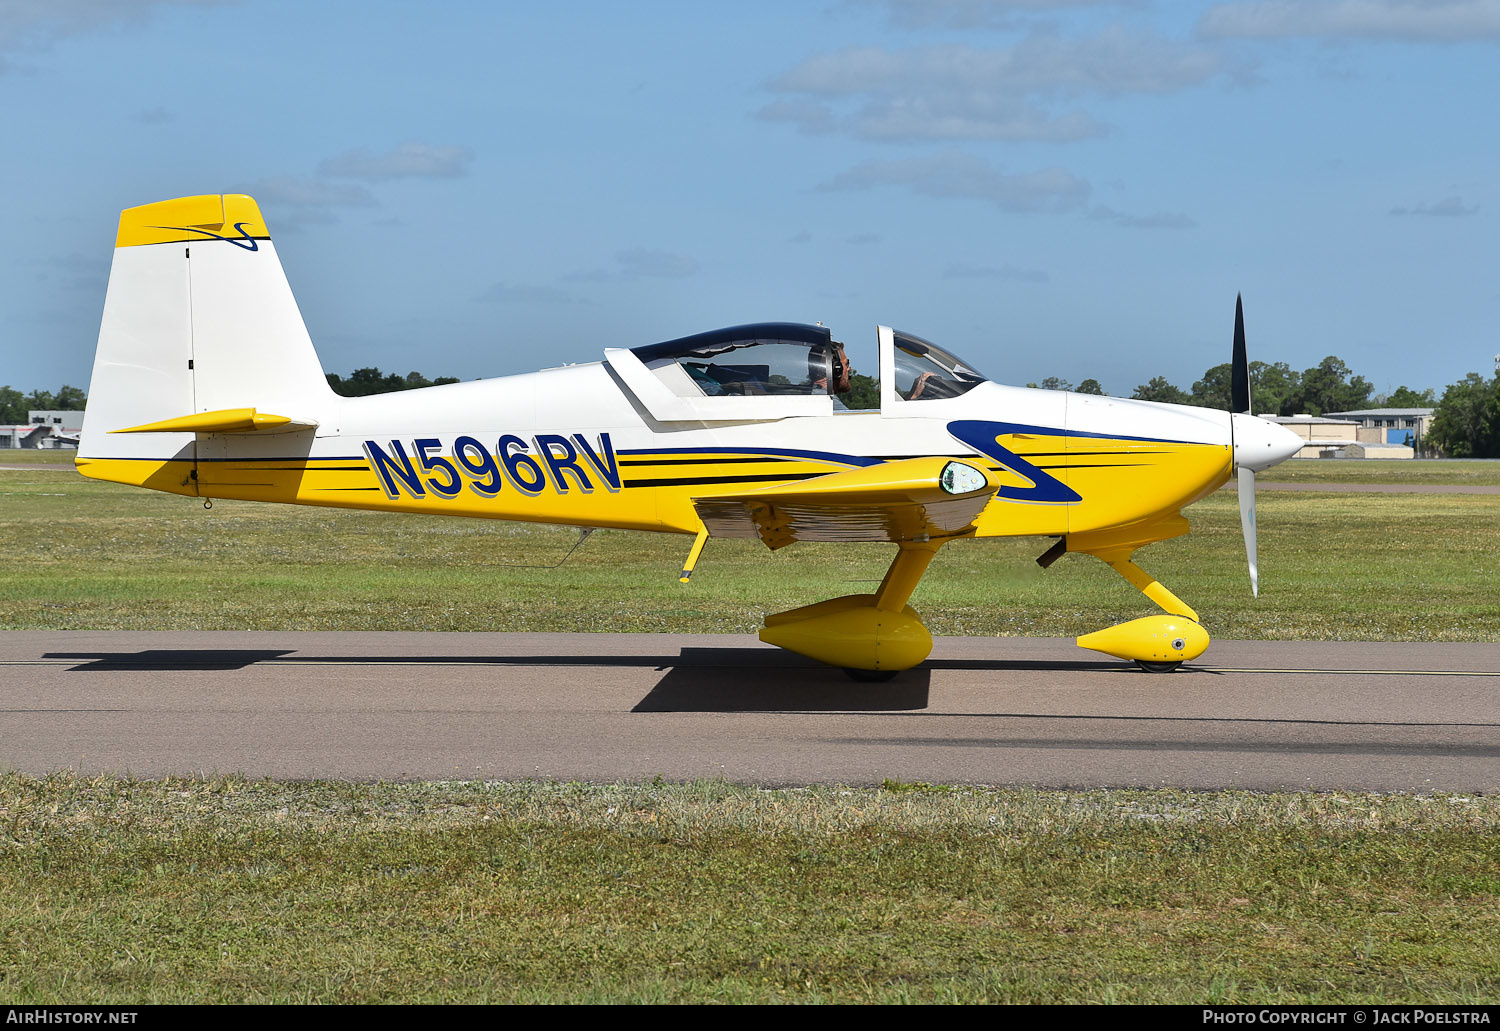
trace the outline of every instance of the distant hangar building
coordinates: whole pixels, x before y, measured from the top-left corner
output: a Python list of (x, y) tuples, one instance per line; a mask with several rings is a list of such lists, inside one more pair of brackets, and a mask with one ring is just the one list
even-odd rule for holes
[(1358, 424), (1357, 438), (1359, 442), (1372, 444), (1403, 445), (1411, 447), (1418, 456), (1427, 455), (1424, 444), (1435, 408), (1377, 408), (1335, 413), (1328, 413), (1328, 417), (1353, 421)]
[(77, 448), (86, 412), (69, 410), (33, 410), (28, 413), (27, 424), (0, 425), (0, 449), (12, 448), (47, 449)]
[(1324, 416), (1299, 415), (1293, 416), (1262, 415), (1263, 419), (1285, 426), (1307, 442), (1294, 458), (1363, 458), (1408, 459), (1415, 457), (1425, 425), (1404, 427), (1382, 425), (1376, 420), (1392, 420), (1398, 417), (1388, 413), (1419, 411), (1430, 417), (1431, 410), (1379, 409), (1366, 412), (1331, 413)]

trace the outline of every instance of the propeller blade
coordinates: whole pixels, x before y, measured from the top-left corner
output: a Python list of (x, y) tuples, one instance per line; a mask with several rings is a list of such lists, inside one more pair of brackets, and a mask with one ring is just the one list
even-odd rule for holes
[(1249, 413), (1252, 407), (1251, 403), (1247, 351), (1241, 297), (1237, 294), (1234, 336), (1231, 366), (1231, 411), (1238, 413)]
[(1238, 482), (1238, 496), (1243, 534), (1253, 595), (1258, 598), (1258, 567), (1255, 499), (1255, 474), (1253, 470), (1242, 467), (1237, 470)]

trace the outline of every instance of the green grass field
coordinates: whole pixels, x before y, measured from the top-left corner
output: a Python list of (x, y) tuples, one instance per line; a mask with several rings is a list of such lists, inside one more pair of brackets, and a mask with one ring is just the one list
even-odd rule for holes
[(1470, 460), (1388, 460), (1384, 459), (1354, 460), (1300, 459), (1285, 462), (1260, 475), (1263, 482), (1344, 483), (1500, 486), (1500, 461)]
[[(207, 511), (195, 500), (87, 480), (69, 470), (0, 471), (0, 629), (342, 629), (755, 632), (764, 614), (874, 587), (889, 561), (889, 545), (796, 545), (774, 553), (753, 541), (711, 540), (690, 586), (676, 582), (690, 539), (673, 535), (599, 531), (561, 568), (549, 569), (573, 547), (577, 531), (510, 523), (224, 502)], [(1200, 612), (1212, 636), (1248, 639), (1419, 640), (1500, 641), (1500, 496), (1265, 492), (1258, 497), (1262, 596), (1250, 596), (1234, 494), (1224, 491), (1187, 510), (1195, 532), (1142, 550), (1137, 560)], [(912, 601), (937, 634), (1073, 636), (1154, 611), (1149, 603), (1099, 561), (1070, 555), (1043, 573), (1033, 562), (1050, 540), (959, 541), (942, 550)]]
[[(1500, 798), (1235, 793), (998, 791), (901, 786), (764, 791), (722, 784), (346, 784), (0, 776), (0, 1003), (89, 1002), (1494, 1002), (1500, 976)], [(887, 564), (889, 547), (797, 546), (772, 554), (755, 542), (712, 541), (691, 587), (675, 582), (687, 539), (601, 531), (558, 570), (576, 535), (556, 528), (230, 503), (202, 504), (34, 467), (0, 473), (0, 628), (754, 631), (763, 613), (870, 588)], [(1217, 637), (1500, 641), (1500, 496), (1264, 492), (1259, 499), (1263, 598), (1249, 596), (1234, 495), (1223, 492), (1189, 510), (1194, 533), (1143, 551), (1139, 560), (1197, 608)], [(1149, 604), (1096, 560), (1071, 555), (1044, 573), (1032, 563), (1046, 541), (955, 542), (941, 553), (913, 601), (937, 633), (1072, 635), (1148, 612)], [(1489, 482), (1491, 463), (1453, 463), (1452, 482)], [(1382, 475), (1427, 476), (1418, 463)]]
[(917, 789), (760, 791), (721, 784), (597, 786), (570, 784), (295, 784), (183, 781), (141, 782), (0, 776), (0, 1001), (177, 1002), (1304, 1002), (1493, 1002), (1500, 979), (1500, 800), (1493, 798), (1149, 792), (1055, 792)]

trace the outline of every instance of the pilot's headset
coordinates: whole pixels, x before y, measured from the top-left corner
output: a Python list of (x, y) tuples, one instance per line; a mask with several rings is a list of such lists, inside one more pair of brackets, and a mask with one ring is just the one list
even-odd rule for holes
[(825, 381), (827, 392), (832, 393), (838, 381), (837, 371), (839, 364), (833, 348), (825, 344), (815, 344), (808, 349), (808, 384), (815, 384), (820, 380)]

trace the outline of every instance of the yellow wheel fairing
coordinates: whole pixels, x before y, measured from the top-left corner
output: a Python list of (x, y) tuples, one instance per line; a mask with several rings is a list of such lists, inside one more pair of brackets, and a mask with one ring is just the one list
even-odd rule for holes
[(1144, 617), (1078, 637), (1076, 642), (1079, 647), (1102, 652), (1123, 659), (1142, 662), (1178, 662), (1192, 660), (1203, 654), (1210, 642), (1207, 632), (1195, 622), (1182, 616), (1158, 615)]
[(853, 595), (769, 617), (759, 635), (760, 640), (831, 665), (852, 669), (897, 671), (911, 668), (925, 659), (932, 650), (932, 638), (914, 611), (908, 605), (896, 612), (876, 608), (876, 595)]

